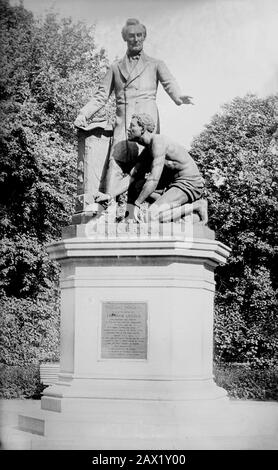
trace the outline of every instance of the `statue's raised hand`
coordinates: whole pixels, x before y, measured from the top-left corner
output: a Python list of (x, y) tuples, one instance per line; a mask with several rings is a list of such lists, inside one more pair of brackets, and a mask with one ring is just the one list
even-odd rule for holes
[(86, 128), (87, 126), (87, 121), (85, 116), (81, 114), (79, 114), (74, 122), (75, 127), (80, 128)]
[(194, 99), (190, 96), (186, 95), (180, 95), (179, 100), (180, 98), (180, 104), (179, 102), (180, 106), (182, 104), (189, 104), (194, 105), (194, 103), (190, 100)]

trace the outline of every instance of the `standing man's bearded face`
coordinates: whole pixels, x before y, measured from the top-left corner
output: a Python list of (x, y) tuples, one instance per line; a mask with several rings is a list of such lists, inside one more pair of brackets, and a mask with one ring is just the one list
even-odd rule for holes
[(135, 55), (141, 52), (143, 48), (143, 43), (145, 39), (145, 35), (143, 27), (140, 25), (129, 25), (127, 29), (126, 38), (128, 53), (131, 55)]

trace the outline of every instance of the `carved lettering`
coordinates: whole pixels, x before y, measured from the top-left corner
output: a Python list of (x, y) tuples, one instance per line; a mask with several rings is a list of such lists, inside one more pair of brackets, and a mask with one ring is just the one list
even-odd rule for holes
[(101, 358), (106, 359), (147, 359), (147, 304), (142, 302), (105, 302), (103, 305), (102, 315), (101, 336)]

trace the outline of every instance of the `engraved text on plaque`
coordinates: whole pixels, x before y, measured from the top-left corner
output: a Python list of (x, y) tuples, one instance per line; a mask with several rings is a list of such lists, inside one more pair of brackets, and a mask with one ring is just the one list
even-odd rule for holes
[(147, 304), (143, 302), (104, 302), (102, 310), (101, 339), (101, 358), (106, 359), (147, 359)]

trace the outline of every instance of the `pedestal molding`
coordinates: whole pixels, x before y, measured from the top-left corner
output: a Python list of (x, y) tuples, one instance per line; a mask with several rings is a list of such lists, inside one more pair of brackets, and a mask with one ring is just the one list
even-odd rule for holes
[(85, 238), (72, 238), (55, 242), (48, 246), (48, 252), (51, 258), (61, 261), (64, 259), (73, 258), (109, 257), (113, 258), (122, 257), (163, 257), (167, 256), (187, 258), (195, 258), (213, 261), (218, 264), (224, 263), (230, 252), (229, 248), (221, 242), (213, 240), (201, 239), (191, 239), (182, 241), (173, 239), (171, 240), (160, 240), (156, 239), (150, 240), (127, 240), (123, 239), (119, 240), (96, 240)]

